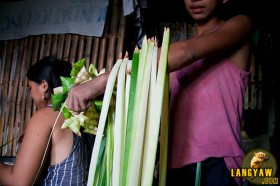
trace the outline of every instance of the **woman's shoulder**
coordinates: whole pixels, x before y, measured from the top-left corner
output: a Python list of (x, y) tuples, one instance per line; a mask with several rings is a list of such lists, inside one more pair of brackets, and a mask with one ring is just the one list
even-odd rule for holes
[(42, 108), (38, 110), (34, 113), (32, 117), (41, 117), (46, 118), (44, 117), (48, 118), (52, 116), (56, 116), (55, 115), (57, 116), (58, 112), (54, 111), (52, 108), (53, 107), (45, 107), (43, 108)]
[(53, 123), (58, 115), (58, 112), (54, 111), (51, 107), (44, 107), (35, 112), (30, 119), (30, 124), (35, 123), (37, 124), (35, 125), (42, 125), (46, 126), (46, 123), (48, 127), (52, 127)]

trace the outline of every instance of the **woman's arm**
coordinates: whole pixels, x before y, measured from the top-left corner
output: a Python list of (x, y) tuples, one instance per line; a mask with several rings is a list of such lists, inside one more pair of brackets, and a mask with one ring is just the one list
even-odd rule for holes
[(51, 131), (50, 120), (50, 114), (54, 114), (51, 108), (43, 108), (36, 112), (31, 118), (25, 130), (25, 135), (22, 142), (14, 165), (11, 166), (9, 165), (0, 164), (0, 183), (4, 185), (32, 185), (40, 166), (47, 143)]
[(168, 58), (168, 71), (171, 72), (175, 71), (189, 65), (199, 59), (213, 56), (230, 51), (246, 42), (249, 38), (251, 31), (252, 24), (250, 18), (244, 15), (240, 15), (233, 17), (227, 21), (217, 30), (188, 40), (180, 41), (171, 44), (169, 49)]

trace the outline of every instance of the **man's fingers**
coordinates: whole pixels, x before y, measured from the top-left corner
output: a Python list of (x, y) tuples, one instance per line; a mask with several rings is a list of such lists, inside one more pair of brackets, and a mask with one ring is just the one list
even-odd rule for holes
[(70, 98), (66, 100), (66, 104), (67, 108), (75, 113), (78, 113), (86, 111), (89, 107), (90, 106), (90, 102), (88, 101), (84, 102), (80, 100), (77, 98), (73, 100), (73, 99)]
[(79, 115), (81, 113), (79, 112), (74, 112), (76, 111), (72, 112), (75, 114), (73, 115)]

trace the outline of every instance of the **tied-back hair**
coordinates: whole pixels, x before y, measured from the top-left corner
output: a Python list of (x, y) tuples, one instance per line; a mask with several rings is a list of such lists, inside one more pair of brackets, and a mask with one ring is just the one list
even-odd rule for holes
[(49, 87), (48, 92), (52, 93), (54, 88), (61, 86), (61, 83), (60, 76), (66, 77), (70, 77), (70, 74), (72, 66), (70, 62), (65, 61), (57, 59), (56, 57), (51, 56), (47, 56), (39, 60), (29, 68), (26, 75), (28, 79), (35, 82), (39, 84), (44, 80), (48, 82)]

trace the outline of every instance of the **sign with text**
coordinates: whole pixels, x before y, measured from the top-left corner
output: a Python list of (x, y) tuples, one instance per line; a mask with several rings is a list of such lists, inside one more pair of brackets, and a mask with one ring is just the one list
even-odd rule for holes
[(22, 1), (7, 3), (0, 3), (0, 40), (19, 39), (30, 35), (53, 34), (60, 34), (71, 33), (89, 36), (101, 37), (103, 32), (105, 23), (108, 6), (108, 0), (25, 0), (27, 1)]

